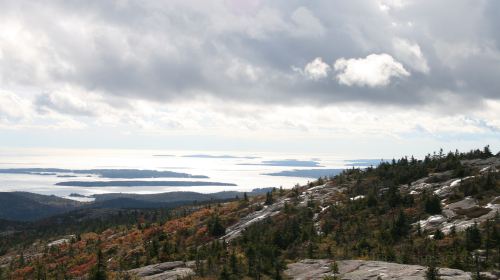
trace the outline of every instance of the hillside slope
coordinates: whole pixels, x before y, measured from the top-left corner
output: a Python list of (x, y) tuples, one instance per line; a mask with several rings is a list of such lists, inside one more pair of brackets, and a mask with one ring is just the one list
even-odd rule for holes
[[(422, 270), (445, 276), (453, 271), (467, 279), (475, 275), (494, 277), (500, 262), (500, 216), (498, 212), (500, 192), (500, 157), (494, 156), (486, 149), (468, 152), (429, 155), (424, 159), (403, 158), (364, 170), (350, 169), (332, 178), (322, 178), (308, 185), (287, 190), (275, 190), (263, 196), (251, 198), (242, 197), (237, 201), (178, 208), (163, 222), (148, 222), (139, 214), (134, 225), (114, 226), (102, 231), (79, 233), (47, 252), (47, 246), (58, 238), (40, 240), (28, 249), (10, 248), (0, 259), (0, 263), (12, 264), (7, 273), (15, 279), (28, 278), (38, 273), (54, 277), (80, 278), (104, 273), (111, 279), (139, 276), (145, 279), (162, 279), (166, 275), (173, 277), (185, 275), (202, 279), (280, 279), (284, 277), (294, 277), (294, 269), (301, 265), (302, 279), (313, 279), (314, 267), (324, 259), (329, 265), (338, 260), (340, 272), (346, 274), (344, 265), (350, 265), (359, 260), (379, 261), (356, 266), (361, 278), (350, 277), (345, 279), (374, 279), (387, 277), (387, 271), (418, 271), (417, 279), (422, 276)], [(332, 277), (336, 269), (330, 266), (322, 277)], [(417, 265), (406, 269), (393, 263)], [(437, 269), (444, 266), (455, 270)]]

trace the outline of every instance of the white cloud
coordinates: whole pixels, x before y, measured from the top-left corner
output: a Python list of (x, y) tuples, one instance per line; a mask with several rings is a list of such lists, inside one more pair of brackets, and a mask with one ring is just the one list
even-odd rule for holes
[(73, 115), (93, 116), (97, 114), (95, 106), (92, 105), (90, 93), (88, 96), (80, 96), (75, 92), (55, 91), (57, 92), (45, 93), (41, 94), (37, 96), (35, 103), (39, 111), (43, 112), (52, 111), (59, 113)]
[(408, 4), (408, 1), (406, 0), (382, 0), (378, 1), (378, 6), (380, 10), (384, 12), (388, 12), (392, 9), (400, 9), (404, 7)]
[(19, 120), (29, 116), (29, 104), (28, 102), (12, 92), (0, 90), (0, 119), (9, 120)]
[(124, 116), (133, 113), (141, 114), (152, 110), (149, 107), (145, 109), (141, 105), (142, 101), (136, 100), (119, 99), (107, 96), (101, 92), (95, 91), (89, 91), (76, 87), (66, 86), (33, 96), (31, 102), (33, 104), (32, 109), (38, 117), (53, 118), (65, 118), (86, 119), (95, 121), (94, 124), (118, 124), (124, 121)]
[(367, 86), (371, 87), (386, 86), (390, 83), (392, 77), (405, 77), (410, 76), (410, 73), (404, 68), (402, 64), (397, 61), (391, 56), (387, 54), (370, 54), (366, 58), (350, 59), (340, 58), (334, 63), (334, 68), (338, 73), (336, 77), (340, 84), (351, 86), (355, 85), (360, 86)]
[(316, 80), (318, 80), (327, 77), (328, 73), (329, 72), (331, 68), (327, 63), (323, 62), (322, 58), (321, 57), (317, 57), (312, 61), (307, 64), (304, 68), (305, 69), (298, 71), (300, 72), (309, 79)]
[(430, 71), (427, 61), (422, 52), (419, 45), (415, 43), (413, 44), (406, 40), (399, 38), (393, 39), (393, 46), (395, 53), (396, 57), (401, 60), (415, 70), (426, 74)]

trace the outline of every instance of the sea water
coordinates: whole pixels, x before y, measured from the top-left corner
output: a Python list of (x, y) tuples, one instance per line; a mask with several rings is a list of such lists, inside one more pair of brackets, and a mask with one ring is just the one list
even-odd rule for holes
[[(318, 169), (332, 169), (347, 168), (345, 159), (331, 155), (287, 154), (276, 153), (220, 151), (179, 151), (157, 150), (89, 150), (77, 149), (73, 150), (51, 149), (0, 149), (0, 169), (17, 168), (51, 168), (74, 169), (133, 169), (167, 171), (187, 173), (194, 175), (206, 175), (209, 179), (179, 178), (145, 178), (109, 179), (87, 174), (72, 174), (73, 177), (63, 177), (52, 174), (39, 175), (25, 174), (0, 174), (0, 191), (23, 191), (67, 197), (72, 193), (76, 193), (87, 196), (94, 194), (122, 192), (144, 194), (177, 191), (191, 191), (205, 193), (224, 191), (250, 191), (256, 188), (280, 187), (290, 188), (297, 184), (304, 184), (315, 179), (313, 178), (280, 176), (271, 176), (265, 174), (289, 170)], [(111, 181), (111, 180), (192, 181), (201, 181), (231, 183), (237, 186), (192, 186), (174, 187), (170, 186), (98, 187), (86, 187), (60, 186), (55, 183), (66, 181)], [(304, 166), (261, 165), (264, 161), (301, 160)]]

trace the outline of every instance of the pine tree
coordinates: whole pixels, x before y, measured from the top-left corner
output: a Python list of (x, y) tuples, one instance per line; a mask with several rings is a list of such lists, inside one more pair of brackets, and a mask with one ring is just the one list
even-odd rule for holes
[(272, 192), (267, 192), (266, 195), (265, 205), (272, 205), (274, 202), (272, 194)]
[(227, 266), (224, 265), (219, 277), (220, 280), (230, 280), (230, 275), (227, 269)]
[(234, 276), (235, 275), (239, 274), (238, 264), (238, 260), (234, 250), (233, 250), (230, 257), (230, 262), (231, 272)]
[(37, 261), (35, 265), (35, 269), (36, 277), (37, 280), (43, 280), (47, 279), (47, 275), (45, 268), (42, 263), (39, 262), (41, 261)]
[(438, 280), (442, 279), (439, 277), (439, 270), (436, 266), (435, 260), (433, 256), (431, 260), (429, 263), (425, 276), (427, 280)]
[(103, 255), (101, 249), (99, 249), (97, 253), (97, 262), (93, 269), (89, 278), (91, 280), (105, 280), (107, 279), (106, 272), (105, 262), (103, 258)]
[(427, 280), (440, 280), (439, 274), (439, 270), (436, 263), (436, 257), (437, 255), (436, 250), (436, 245), (434, 242), (431, 244), (431, 255), (429, 260), (428, 258), (428, 267), (425, 276)]
[(215, 237), (219, 237), (224, 235), (225, 233), (225, 228), (222, 224), (218, 215), (213, 215), (208, 222), (208, 229), (210, 234)]
[(476, 222), (474, 224), (466, 229), (466, 247), (468, 251), (472, 251), (479, 248), (481, 245), (481, 234)]
[(426, 198), (424, 204), (425, 202), (425, 211), (430, 214), (432, 215), (439, 214), (442, 212), (441, 202), (439, 198), (435, 195), (431, 195), (433, 196), (427, 197)]
[(338, 273), (339, 275), (339, 270), (337, 262), (334, 260), (331, 267), (332, 272), (334, 275), (335, 277)]
[(405, 215), (403, 211), (400, 211), (398, 216), (397, 218), (394, 222), (391, 231), (391, 233), (394, 239), (398, 239), (407, 235), (409, 231), (409, 224)]
[(400, 204), (401, 200), (401, 196), (399, 190), (396, 186), (393, 186), (389, 187), (387, 200), (390, 207), (395, 207)]
[(23, 267), (25, 264), (25, 260), (23, 252), (22, 251), (19, 257), (18, 262), (18, 263), (20, 267)]
[(477, 252), (474, 256), (475, 270), (473, 278), (475, 280), (481, 280), (482, 278), (480, 272), (480, 266), (478, 253)]
[(440, 240), (444, 238), (444, 235), (442, 231), (439, 228), (435, 230), (433, 238), (436, 240)]
[(483, 150), (484, 158), (487, 158), (493, 156), (492, 151), (491, 153), (490, 146), (488, 145), (486, 146), (485, 146)]

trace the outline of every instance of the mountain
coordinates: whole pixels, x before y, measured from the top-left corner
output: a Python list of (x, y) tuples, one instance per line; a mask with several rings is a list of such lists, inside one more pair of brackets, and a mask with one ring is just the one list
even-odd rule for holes
[[(254, 197), (240, 196), (238, 200), (226, 201), (208, 201), (204, 204), (186, 205), (172, 209), (119, 210), (105, 219), (85, 219), (73, 224), (72, 232), (58, 234), (50, 231), (54, 226), (4, 235), (0, 242), (0, 268), (4, 263), (5, 273), (15, 279), (29, 279), (39, 275), (47, 278), (92, 279), (98, 275), (107, 275), (108, 279), (172, 279), (189, 277), (195, 279), (373, 279), (430, 279), (473, 279), (496, 279), (500, 261), (500, 157), (492, 155), (487, 148), (464, 153), (436, 153), (421, 160), (406, 157), (363, 169), (349, 169), (329, 179), (321, 178), (304, 186), (270, 191)], [(132, 197), (113, 197), (105, 201), (116, 199), (136, 199)], [(76, 212), (59, 215), (63, 225), (63, 218)], [(144, 199), (154, 204), (152, 196)], [(109, 211), (109, 209), (92, 209), (91, 211)], [(73, 215), (70, 219), (80, 219)]]

